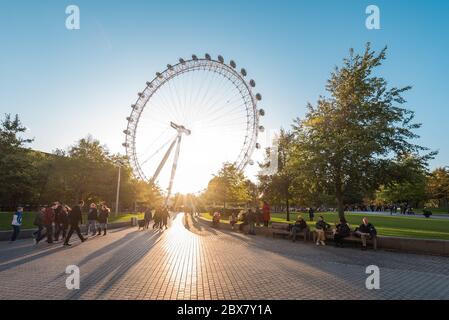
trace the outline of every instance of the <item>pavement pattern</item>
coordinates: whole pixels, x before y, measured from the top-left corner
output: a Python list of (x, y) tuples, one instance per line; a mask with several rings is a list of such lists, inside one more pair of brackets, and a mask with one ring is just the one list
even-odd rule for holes
[[(92, 237), (85, 244), (75, 240), (72, 247), (66, 249), (60, 242), (52, 245), (45, 243), (34, 246), (32, 240), (21, 240), (11, 244), (7, 242), (0, 243), (0, 300), (17, 299), (147, 299), (158, 300), (191, 299), (195, 300), (248, 299), (264, 300), (281, 299), (449, 299), (449, 258), (369, 250), (365, 252), (355, 248), (336, 248), (330, 245), (318, 247), (311, 243), (295, 242), (261, 236), (251, 236), (240, 233), (216, 230), (180, 213), (173, 218), (169, 229), (162, 232), (150, 230), (138, 231), (136, 227), (110, 231), (107, 236)], [(66, 288), (66, 268), (69, 264), (80, 267), (80, 290), (70, 290)], [(380, 267), (380, 290), (368, 290), (364, 284), (368, 276), (366, 269), (370, 264)]]

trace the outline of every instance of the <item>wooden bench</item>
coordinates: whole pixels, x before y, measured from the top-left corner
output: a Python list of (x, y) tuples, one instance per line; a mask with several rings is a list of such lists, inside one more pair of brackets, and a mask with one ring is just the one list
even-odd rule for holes
[[(344, 238), (343, 242), (344, 241), (349, 241), (362, 243), (362, 239), (358, 237), (354, 236), (351, 232), (351, 235), (348, 237)], [(377, 250), (377, 236), (376, 236), (372, 238), (367, 238), (367, 246), (370, 242), (372, 245), (374, 250)]]
[[(361, 244), (363, 240), (359, 237), (354, 236), (352, 232), (350, 236), (344, 238), (343, 241), (357, 242)], [(326, 229), (325, 234), (326, 240), (333, 240), (334, 236), (333, 228), (331, 228), (327, 230)], [(367, 241), (367, 246), (369, 242), (370, 243), (372, 244), (374, 250), (377, 250), (377, 237), (373, 237), (375, 238), (368, 238)], [(313, 232), (313, 241), (315, 244), (317, 237), (315, 230)]]
[[(271, 226), (272, 234), (274, 238), (277, 234), (289, 237), (292, 237), (292, 232), (288, 230), (289, 226), (289, 224), (283, 223), (272, 223)], [(307, 227), (303, 232), (297, 234), (300, 236), (302, 235), (304, 239), (304, 241), (307, 241), (309, 230)]]

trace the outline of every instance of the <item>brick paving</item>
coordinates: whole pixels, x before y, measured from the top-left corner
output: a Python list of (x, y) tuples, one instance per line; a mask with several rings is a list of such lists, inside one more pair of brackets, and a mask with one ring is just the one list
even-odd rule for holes
[[(30, 240), (22, 240), (12, 244), (5, 242), (0, 243), (0, 299), (205, 299), (427, 299), (449, 299), (449, 258), (377, 251), (363, 252), (354, 248), (317, 247), (311, 243), (293, 242), (284, 240), (219, 231), (189, 220), (186, 229), (183, 223), (183, 215), (179, 214), (173, 221), (170, 228), (164, 232), (142, 231), (132, 228), (111, 231), (107, 236), (93, 238), (82, 244), (76, 242), (72, 248), (63, 248), (61, 244), (50, 245), (43, 243), (35, 248)], [(78, 265), (81, 272), (81, 290), (70, 291), (65, 286), (66, 277), (65, 268), (69, 265)], [(365, 267), (375, 264), (380, 268), (380, 290), (366, 290), (365, 285)]]

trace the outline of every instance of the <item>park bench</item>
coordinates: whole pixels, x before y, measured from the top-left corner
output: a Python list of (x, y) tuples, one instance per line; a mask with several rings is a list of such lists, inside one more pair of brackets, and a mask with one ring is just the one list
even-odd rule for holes
[[(362, 243), (362, 239), (353, 235), (351, 231), (351, 235), (345, 238), (344, 239), (345, 242), (357, 242), (361, 244)], [(326, 239), (329, 240), (333, 240), (334, 233), (333, 232), (334, 228), (330, 228), (326, 230), (325, 235)], [(373, 237), (375, 238), (368, 238), (367, 241), (367, 245), (372, 244), (374, 250), (377, 250), (377, 237)], [(313, 232), (313, 241), (315, 244), (317, 237), (316, 233), (314, 230)]]
[[(289, 224), (283, 223), (272, 223), (271, 226), (271, 228), (273, 236), (274, 237), (278, 234), (284, 236), (291, 237), (292, 235), (292, 233), (288, 230), (289, 226)], [(307, 227), (302, 233), (298, 233), (298, 237), (302, 235), (304, 239), (304, 241), (307, 241), (307, 235), (309, 231), (309, 230)]]

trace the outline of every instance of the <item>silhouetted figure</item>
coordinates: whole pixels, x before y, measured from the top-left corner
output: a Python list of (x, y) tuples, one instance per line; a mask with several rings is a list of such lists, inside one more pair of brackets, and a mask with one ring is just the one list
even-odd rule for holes
[(68, 219), (70, 227), (69, 231), (64, 243), (65, 246), (70, 246), (69, 242), (73, 232), (76, 232), (82, 243), (83, 241), (84, 243), (85, 239), (81, 233), (79, 226), (83, 222), (82, 215), (82, 208), (84, 205), (84, 201), (81, 200), (70, 212), (69, 210)]

